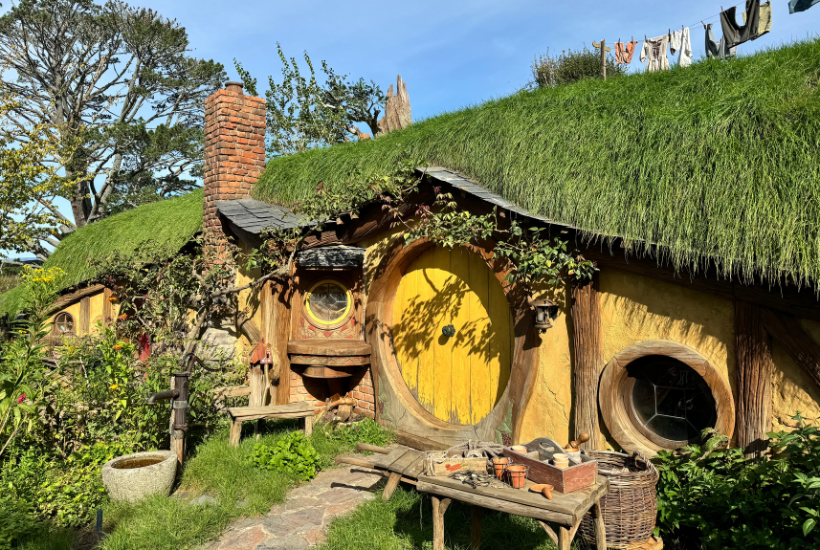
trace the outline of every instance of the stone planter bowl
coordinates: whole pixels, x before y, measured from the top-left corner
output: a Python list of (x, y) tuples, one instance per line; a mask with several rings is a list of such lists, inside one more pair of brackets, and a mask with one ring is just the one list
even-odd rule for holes
[[(112, 459), (103, 466), (102, 473), (102, 481), (112, 500), (133, 502), (155, 494), (170, 495), (174, 483), (177, 466), (177, 458), (175, 453), (170, 451), (147, 451), (122, 456)], [(152, 461), (161, 460), (146, 466), (138, 466), (141, 462)]]

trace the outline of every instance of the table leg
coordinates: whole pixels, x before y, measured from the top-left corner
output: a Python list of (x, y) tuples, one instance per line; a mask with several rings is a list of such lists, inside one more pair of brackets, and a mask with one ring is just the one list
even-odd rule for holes
[(600, 502), (596, 502), (593, 506), (592, 512), (594, 519), (594, 525), (596, 544), (596, 550), (606, 550), (606, 532), (604, 520), (600, 504)]
[(390, 472), (390, 474), (384, 490), (382, 496), (384, 500), (388, 500), (391, 498), (401, 479), (401, 473), (394, 472)]
[(553, 542), (558, 546), (558, 538), (556, 534), (552, 528), (545, 522), (541, 520), (535, 520), (545, 531)]
[(558, 536), (559, 540), (558, 545), (558, 550), (570, 550), (572, 537), (568, 528), (563, 526), (559, 526)]
[(473, 505), (471, 508), (471, 550), (479, 550), (481, 545), (481, 538), (483, 507)]
[(444, 550), (444, 514), (449, 506), (451, 499), (447, 498), (441, 499), (435, 495), (431, 495), (432, 502), (433, 522), (433, 550)]

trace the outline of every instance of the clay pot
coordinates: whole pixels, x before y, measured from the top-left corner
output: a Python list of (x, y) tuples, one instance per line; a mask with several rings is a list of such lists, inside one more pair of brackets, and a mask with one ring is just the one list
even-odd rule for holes
[(506, 470), (509, 464), (509, 459), (506, 457), (501, 457), (497, 458), (493, 458), (492, 461), (494, 472), (498, 480), (503, 480), (504, 471)]
[(519, 489), (524, 487), (526, 480), (528, 471), (528, 467), (523, 465), (514, 465), (507, 466), (507, 473), (510, 485), (514, 488)]
[(565, 454), (558, 453), (553, 456), (553, 463), (555, 467), (562, 469), (568, 468), (569, 464), (569, 457)]
[(552, 500), (552, 490), (555, 488), (551, 485), (547, 484), (536, 484), (529, 488), (530, 491), (536, 493), (540, 493), (548, 499)]

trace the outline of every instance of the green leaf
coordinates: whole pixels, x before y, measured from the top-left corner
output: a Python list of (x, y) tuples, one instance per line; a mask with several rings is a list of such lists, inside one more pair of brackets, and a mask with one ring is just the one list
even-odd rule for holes
[(812, 518), (811, 518), (805, 521), (802, 528), (803, 530), (803, 535), (806, 536), (815, 528), (817, 521), (816, 519)]

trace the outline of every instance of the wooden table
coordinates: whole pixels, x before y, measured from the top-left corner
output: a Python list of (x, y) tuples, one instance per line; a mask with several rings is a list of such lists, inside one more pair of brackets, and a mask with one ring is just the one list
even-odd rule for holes
[[(559, 550), (568, 550), (586, 512), (592, 510), (594, 521), (597, 550), (606, 550), (606, 534), (599, 501), (609, 490), (609, 480), (601, 475), (592, 486), (566, 494), (553, 492), (553, 500), (546, 499), (542, 494), (529, 492), (527, 488), (534, 484), (528, 479), (524, 489), (481, 487), (473, 488), (449, 477), (419, 475), (416, 488), (421, 493), (430, 493), (432, 500), (434, 533), (433, 550), (444, 550), (444, 514), (453, 499), (472, 505), (471, 540), (471, 550), (479, 550), (481, 538), (481, 516), (484, 508), (532, 518), (538, 522), (557, 545)], [(558, 525), (558, 534), (547, 524), (554, 523)]]

